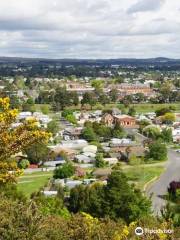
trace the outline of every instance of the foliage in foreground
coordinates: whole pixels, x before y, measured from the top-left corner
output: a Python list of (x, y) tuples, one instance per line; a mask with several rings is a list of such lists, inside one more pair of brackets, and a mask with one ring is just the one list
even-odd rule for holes
[(13, 182), (15, 181), (17, 176), (21, 175), (21, 172), (17, 165), (17, 163), (12, 156), (24, 151), (28, 147), (35, 143), (42, 143), (47, 142), (50, 136), (47, 132), (38, 128), (36, 123), (34, 120), (28, 121), (23, 122), (22, 124), (15, 128), (12, 127), (12, 125), (16, 120), (18, 112), (16, 109), (10, 109), (9, 98), (0, 98), (0, 183)]
[[(36, 202), (32, 200), (28, 201), (21, 201), (6, 197), (2, 195), (0, 197), (0, 239), (3, 240), (43, 240), (107, 240), (125, 240), (130, 239), (134, 240), (137, 239), (134, 233), (135, 228), (139, 225), (151, 229), (173, 229), (171, 222), (158, 221), (153, 218), (145, 218), (138, 221), (140, 222), (132, 222), (128, 225), (127, 225), (121, 221), (116, 222), (108, 218), (100, 219), (95, 218), (88, 214), (83, 213), (74, 215), (70, 215), (66, 218), (57, 215), (47, 214), (42, 214)], [(145, 234), (145, 240), (172, 239), (175, 237), (159, 234), (153, 234), (155, 235)]]

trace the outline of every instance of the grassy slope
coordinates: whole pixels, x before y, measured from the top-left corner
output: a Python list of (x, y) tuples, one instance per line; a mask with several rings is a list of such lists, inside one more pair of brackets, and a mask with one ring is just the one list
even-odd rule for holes
[(18, 185), (18, 189), (23, 192), (26, 196), (30, 196), (33, 192), (37, 191), (47, 183), (49, 179), (52, 175), (52, 172), (37, 172), (39, 173), (26, 174), (19, 178)]
[(142, 190), (143, 190), (145, 184), (147, 183), (156, 177), (158, 177), (163, 173), (164, 169), (164, 167), (162, 166), (155, 166), (151, 165), (153, 166), (142, 167), (144, 166), (136, 166), (128, 168), (123, 170), (126, 174), (129, 179), (130, 182), (135, 183), (136, 186)]

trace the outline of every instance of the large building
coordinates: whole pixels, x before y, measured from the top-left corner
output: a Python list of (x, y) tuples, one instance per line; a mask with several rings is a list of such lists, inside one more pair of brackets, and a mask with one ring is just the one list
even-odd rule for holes
[(135, 84), (124, 83), (116, 85), (116, 89), (117, 89), (119, 93), (119, 97), (121, 98), (127, 95), (133, 95), (138, 93), (142, 93), (143, 94), (147, 97), (153, 97), (155, 94), (153, 90), (154, 89), (151, 89), (149, 85), (145, 84)]

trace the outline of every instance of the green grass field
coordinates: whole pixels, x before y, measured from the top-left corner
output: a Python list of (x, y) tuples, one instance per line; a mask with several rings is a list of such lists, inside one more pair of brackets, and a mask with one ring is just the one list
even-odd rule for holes
[(154, 179), (155, 177), (159, 177), (163, 172), (164, 171), (164, 167), (160, 166), (149, 166), (145, 167), (141, 166), (135, 166), (133, 167), (127, 168), (123, 170), (124, 172), (127, 176), (130, 182), (135, 184), (136, 186), (142, 190), (143, 190), (145, 185), (150, 181)]
[[(180, 111), (180, 103), (162, 104), (153, 104), (147, 103), (141, 104), (141, 103), (139, 104), (131, 104), (136, 110), (137, 113), (141, 113), (154, 112), (158, 109), (165, 107), (170, 107), (170, 106), (175, 108), (177, 113), (178, 112)], [(123, 104), (108, 104), (104, 106), (100, 104), (98, 104), (92, 107), (93, 110), (104, 109), (110, 109), (116, 107), (120, 108), (121, 110), (121, 106), (123, 109)], [(80, 111), (81, 109), (81, 105), (77, 105), (79, 106), (72, 106), (67, 108), (70, 109), (71, 109), (75, 111)], [(88, 109), (89, 110), (91, 110), (90, 106)]]
[(180, 103), (174, 103), (170, 104), (133, 104), (134, 108), (135, 106), (136, 112), (141, 113), (154, 112), (158, 109), (165, 107), (174, 107), (178, 113), (179, 110), (180, 112)]
[(52, 172), (37, 172), (39, 173), (26, 174), (19, 178), (18, 185), (18, 190), (22, 191), (28, 198), (32, 193), (37, 191), (46, 184), (52, 175)]

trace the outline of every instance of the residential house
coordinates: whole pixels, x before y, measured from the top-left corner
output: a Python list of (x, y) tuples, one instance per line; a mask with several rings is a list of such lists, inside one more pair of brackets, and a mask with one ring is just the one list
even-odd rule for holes
[(116, 158), (104, 158), (104, 160), (107, 164), (108, 162), (108, 165), (113, 165), (117, 163), (118, 161), (118, 159)]
[(180, 128), (176, 128), (178, 129), (174, 129), (172, 130), (173, 142), (179, 142), (180, 144)]
[(72, 127), (70, 128), (65, 128), (63, 132), (63, 136), (64, 140), (74, 140), (79, 139), (80, 136), (82, 132), (83, 128), (81, 127)]
[(130, 128), (137, 128), (136, 119), (136, 118), (126, 115), (117, 115), (115, 116), (114, 117), (114, 123), (121, 126), (127, 128), (125, 127)]
[(105, 113), (101, 119), (101, 122), (106, 125), (111, 127), (112, 126), (114, 122), (114, 118), (111, 114), (107, 113)]

